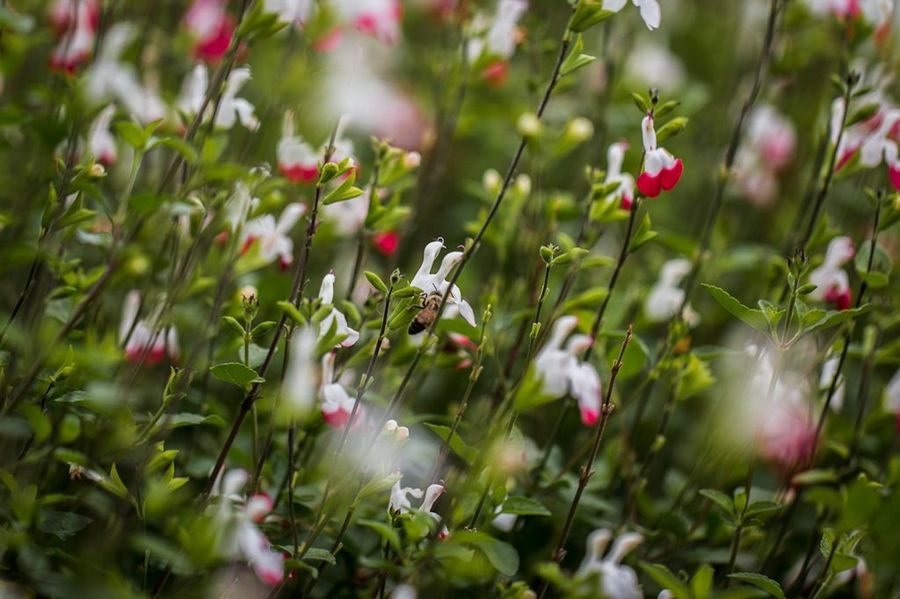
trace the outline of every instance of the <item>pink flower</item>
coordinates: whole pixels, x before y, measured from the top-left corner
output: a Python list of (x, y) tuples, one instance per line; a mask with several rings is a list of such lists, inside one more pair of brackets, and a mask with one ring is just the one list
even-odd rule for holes
[(344, 22), (348, 23), (362, 33), (373, 37), (387, 44), (393, 44), (398, 41), (401, 33), (400, 26), (403, 10), (399, 0), (337, 0), (333, 5)]
[(740, 191), (753, 203), (761, 207), (769, 206), (774, 200), (778, 192), (777, 174), (791, 161), (796, 147), (796, 134), (791, 122), (769, 105), (761, 105), (754, 109), (749, 118), (746, 139), (735, 160), (735, 180)]
[(59, 40), (51, 55), (50, 64), (51, 68), (61, 70), (71, 74), (90, 57), (95, 41), (99, 18), (99, 3), (95, 0), (58, 0), (51, 9), (50, 18), (59, 35)]
[(373, 245), (378, 252), (385, 256), (392, 256), (398, 248), (399, 244), (399, 234), (395, 231), (378, 232), (372, 239)]
[(678, 184), (683, 172), (683, 162), (675, 157), (665, 149), (657, 146), (653, 117), (648, 114), (642, 121), (642, 132), (645, 155), (644, 164), (644, 170), (640, 175), (637, 181), (637, 187), (640, 193), (649, 198), (656, 198), (663, 190), (670, 191)]
[[(321, 394), (322, 400), (321, 409), (324, 420), (330, 426), (334, 428), (344, 428), (348, 423), (356, 400), (350, 396), (342, 384), (334, 381), (334, 368), (335, 352), (328, 352), (322, 359), (322, 382)], [(354, 424), (359, 424), (363, 412), (363, 406), (360, 405)]]
[(292, 203), (286, 207), (277, 221), (272, 215), (266, 214), (251, 220), (244, 225), (242, 232), (242, 253), (246, 253), (254, 244), (258, 245), (261, 258), (268, 264), (277, 258), (282, 269), (286, 269), (293, 262), (293, 242), (289, 235), (291, 230), (306, 211), (306, 207), (298, 203)]
[(586, 335), (573, 335), (563, 349), (563, 343), (577, 325), (577, 318), (573, 316), (564, 316), (556, 321), (549, 338), (536, 357), (534, 364), (535, 372), (542, 382), (544, 393), (555, 398), (560, 398), (568, 394), (575, 398), (578, 404), (583, 424), (593, 426), (599, 418), (602, 400), (602, 392), (600, 380), (596, 370), (590, 363), (579, 361), (579, 356), (593, 344), (593, 339)]
[(833, 238), (829, 244), (824, 263), (810, 272), (809, 282), (817, 286), (815, 290), (809, 294), (810, 299), (817, 301), (824, 301), (832, 304), (839, 310), (844, 310), (850, 307), (852, 296), (847, 273), (841, 267), (855, 256), (855, 251), (852, 240), (847, 236)]
[(185, 24), (195, 38), (194, 54), (198, 58), (207, 62), (217, 60), (222, 58), (230, 45), (235, 26), (233, 18), (225, 10), (226, 3), (222, 0), (194, 0), (184, 19)]
[(279, 169), (286, 178), (295, 183), (312, 183), (318, 178), (318, 157), (313, 148), (294, 132), (293, 113), (289, 110), (284, 117), (282, 136), (277, 147), (277, 160)]
[(139, 363), (142, 359), (145, 364), (152, 365), (161, 362), (166, 355), (174, 362), (179, 358), (179, 350), (177, 333), (174, 327), (170, 327), (160, 330), (159, 325), (159, 306), (149, 319), (138, 320), (138, 314), (141, 302), (138, 290), (132, 290), (127, 294), (123, 305), (119, 331), (119, 343), (125, 343), (124, 351), (126, 362)]
[(789, 469), (810, 458), (813, 450), (816, 427), (808, 409), (804, 406), (784, 398), (776, 398), (771, 404), (757, 433), (761, 455), (767, 459), (774, 461), (785, 469)]

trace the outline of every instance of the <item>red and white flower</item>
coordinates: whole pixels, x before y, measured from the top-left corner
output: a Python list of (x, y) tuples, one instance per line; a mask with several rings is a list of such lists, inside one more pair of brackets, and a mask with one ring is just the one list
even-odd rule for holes
[(88, 149), (91, 156), (100, 163), (106, 166), (110, 166), (116, 162), (118, 155), (115, 139), (110, 130), (111, 123), (116, 111), (115, 106), (111, 104), (102, 110), (91, 124), (88, 135)]
[[(452, 270), (464, 258), (464, 253), (460, 251), (448, 253), (443, 259), (436, 273), (430, 273), (433, 265), (443, 246), (443, 240), (439, 239), (426, 245), (422, 263), (410, 283), (414, 287), (421, 289), (426, 294), (438, 293), (442, 295), (446, 292), (449, 282), (447, 278)], [(441, 318), (454, 318), (460, 315), (470, 326), (476, 326), (476, 322), (474, 312), (470, 304), (462, 297), (460, 288), (454, 284), (448, 297)]]
[(778, 193), (778, 173), (789, 164), (793, 157), (796, 145), (796, 133), (790, 121), (771, 106), (767, 105), (760, 105), (749, 115), (746, 138), (737, 155), (735, 162), (735, 181), (741, 193), (755, 205), (762, 207), (771, 205)]
[(194, 38), (194, 54), (196, 58), (206, 61), (213, 61), (223, 58), (231, 42), (235, 27), (234, 19), (227, 13), (225, 0), (194, 0), (185, 16), (184, 23)]
[(293, 262), (293, 242), (289, 234), (291, 230), (306, 211), (304, 204), (293, 203), (286, 206), (277, 222), (272, 215), (266, 214), (253, 219), (246, 223), (242, 230), (241, 242), (242, 252), (248, 251), (255, 244), (259, 249), (259, 254), (267, 265), (277, 258), (282, 269), (286, 269)]
[(293, 117), (293, 112), (287, 111), (284, 117), (282, 135), (277, 147), (277, 160), (279, 169), (283, 175), (293, 182), (297, 183), (301, 182), (308, 183), (314, 182), (318, 176), (318, 156), (311, 146), (295, 133)]
[(842, 235), (831, 240), (827, 249), (824, 263), (810, 272), (809, 281), (817, 287), (809, 296), (811, 300), (828, 302), (840, 310), (848, 309), (851, 304), (852, 294), (847, 273), (841, 267), (855, 256), (854, 242), (848, 237)]
[(266, 11), (278, 14), (280, 20), (295, 26), (302, 27), (308, 22), (314, 4), (314, 0), (264, 0), (264, 6)]
[(100, 6), (98, 0), (57, 0), (51, 8), (50, 17), (52, 23), (58, 32), (59, 40), (51, 55), (50, 64), (52, 68), (72, 73), (91, 56), (95, 42), (99, 20)]
[(497, 86), (502, 85), (507, 77), (508, 65), (518, 43), (523, 39), (524, 35), (518, 24), (528, 8), (528, 2), (524, 0), (499, 0), (495, 14), (491, 18), (483, 13), (476, 15), (472, 25), (474, 35), (469, 39), (466, 50), (470, 63), (483, 59), (487, 63), (482, 72), (482, 77), (491, 84)]
[(557, 320), (548, 339), (534, 360), (535, 372), (542, 382), (544, 393), (557, 399), (571, 393), (578, 403), (582, 422), (588, 426), (594, 425), (599, 418), (602, 400), (602, 390), (599, 376), (596, 370), (590, 363), (579, 361), (579, 356), (593, 344), (594, 340), (586, 335), (573, 335), (564, 348), (563, 343), (577, 325), (577, 318), (573, 316), (564, 316)]
[[(330, 426), (334, 428), (343, 428), (349, 423), (355, 401), (340, 382), (334, 382), (334, 368), (335, 352), (329, 352), (322, 359), (322, 366), (321, 409), (324, 420)], [(360, 422), (363, 408), (361, 404), (353, 424)]]
[[(632, 0), (632, 4), (639, 8), (641, 16), (647, 26), (651, 31), (659, 28), (661, 21), (661, 11), (658, 0)], [(628, 0), (603, 0), (603, 9), (618, 13), (626, 4)]]
[(294, 332), (291, 341), (289, 360), (282, 386), (282, 395), (287, 406), (287, 411), (291, 417), (302, 418), (312, 412), (316, 399), (318, 388), (318, 375), (315, 354), (317, 342), (317, 335), (313, 328), (305, 326)]
[(335, 0), (332, 4), (344, 22), (351, 24), (355, 29), (362, 33), (373, 37), (387, 44), (394, 44), (398, 42), (401, 34), (401, 24), (403, 8), (399, 0)]
[(645, 154), (644, 161), (644, 170), (637, 179), (637, 187), (639, 192), (647, 198), (656, 198), (663, 190), (670, 191), (678, 184), (683, 172), (683, 164), (681, 160), (676, 158), (664, 148), (658, 147), (653, 117), (648, 114), (642, 121), (642, 135)]
[[(233, 70), (229, 76), (217, 110), (215, 114), (215, 127), (219, 129), (230, 129), (238, 122), (249, 130), (256, 130), (260, 124), (254, 113), (255, 109), (251, 103), (245, 99), (237, 97), (239, 90), (251, 78), (250, 67), (242, 67)], [(197, 64), (184, 83), (178, 102), (178, 108), (189, 117), (194, 117), (202, 108), (208, 86), (208, 71), (206, 66), (202, 64)], [(207, 104), (203, 120), (208, 120), (212, 112), (212, 104)]]
[(151, 314), (149, 319), (138, 319), (139, 312), (141, 305), (140, 293), (136, 290), (132, 290), (127, 294), (123, 303), (122, 314), (119, 330), (119, 342), (124, 344), (124, 352), (126, 361), (138, 363), (142, 360), (147, 364), (156, 364), (162, 361), (167, 355), (172, 362), (177, 361), (179, 356), (179, 349), (177, 333), (174, 327), (170, 327), (160, 330), (159, 325), (159, 311), (162, 306), (157, 306), (157, 311)]
[(607, 154), (607, 171), (605, 181), (607, 183), (619, 183), (619, 187), (612, 195), (619, 204), (623, 210), (630, 210), (633, 204), (634, 197), (635, 181), (631, 174), (621, 172), (625, 154), (629, 146), (627, 142), (621, 141), (610, 145)]

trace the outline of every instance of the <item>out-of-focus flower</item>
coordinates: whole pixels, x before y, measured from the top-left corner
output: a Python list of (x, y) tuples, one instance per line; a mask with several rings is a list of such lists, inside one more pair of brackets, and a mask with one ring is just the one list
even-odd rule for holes
[(628, 148), (628, 144), (623, 141), (611, 144), (608, 149), (607, 154), (607, 171), (605, 181), (607, 183), (619, 182), (619, 186), (612, 196), (617, 201), (623, 210), (631, 210), (633, 204), (635, 181), (631, 174), (621, 172), (625, 154)]
[[(632, 0), (632, 4), (639, 8), (641, 16), (647, 26), (651, 31), (659, 28), (661, 21), (661, 12), (659, 4), (657, 0)], [(615, 12), (619, 12), (626, 4), (628, 0), (603, 0), (603, 9)]]
[(831, 15), (839, 19), (848, 20), (860, 19), (876, 29), (888, 25), (893, 12), (893, 0), (806, 0), (807, 5), (813, 14), (820, 16)]
[[(331, 311), (321, 322), (319, 332), (320, 338), (326, 336), (335, 322), (335, 332), (339, 335), (344, 338), (336, 344), (335, 347), (349, 347), (355, 344), (359, 338), (359, 333), (348, 326), (345, 315), (333, 306)], [(333, 305), (335, 275), (333, 271), (324, 276), (321, 284), (318, 298), (323, 305)]]
[[(321, 409), (325, 423), (335, 428), (344, 428), (350, 420), (355, 401), (349, 394), (341, 383), (334, 381), (334, 368), (335, 352), (329, 352), (322, 359), (322, 379), (321, 396), (322, 400)], [(364, 412), (361, 404), (354, 422), (360, 422), (360, 415)]]
[(338, 234), (345, 236), (355, 235), (363, 226), (368, 215), (370, 200), (370, 188), (367, 187), (361, 195), (352, 199), (323, 206), (320, 209), (324, 222), (328, 222), (333, 224)]
[(642, 39), (629, 54), (624, 69), (625, 75), (632, 84), (639, 88), (648, 88), (653, 87), (665, 90), (669, 92), (680, 89), (686, 81), (686, 75), (684, 66), (680, 59), (665, 45), (646, 39)]
[(264, 6), (266, 11), (278, 14), (280, 20), (293, 25), (301, 27), (305, 25), (308, 21), (314, 4), (314, 0), (264, 0)]
[(656, 198), (662, 190), (669, 191), (676, 186), (683, 173), (683, 164), (681, 160), (676, 158), (664, 148), (658, 147), (653, 117), (648, 114), (642, 121), (642, 134), (645, 153), (644, 168), (637, 181), (637, 187), (641, 194), (649, 198)]
[(134, 29), (129, 23), (117, 23), (107, 31), (99, 54), (85, 75), (85, 92), (93, 102), (100, 103), (115, 99), (133, 116), (142, 122), (146, 123), (165, 117), (166, 107), (159, 95), (142, 84), (133, 65), (121, 60), (121, 56), (134, 37)]
[[(840, 360), (839, 356), (834, 355), (827, 359), (824, 363), (821, 372), (819, 382), (819, 387), (820, 391), (828, 392), (837, 373)], [(833, 411), (838, 412), (842, 410), (844, 404), (845, 390), (845, 381), (844, 377), (841, 373), (837, 378), (835, 390), (830, 406)]]
[[(240, 181), (235, 184), (234, 191), (224, 205), (225, 222), (229, 224), (229, 229), (233, 234), (242, 229), (247, 221), (248, 215), (259, 203), (259, 199), (251, 196), (249, 188), (244, 182)], [(245, 237), (242, 242), (245, 244), (254, 242), (249, 237)]]
[(258, 526), (272, 509), (272, 502), (268, 495), (256, 494), (244, 501), (239, 493), (249, 479), (247, 473), (242, 470), (230, 470), (221, 477), (214, 490), (214, 494), (223, 498), (216, 515), (226, 531), (222, 548), (224, 554), (233, 559), (243, 558), (250, 564), (260, 581), (270, 586), (275, 586), (282, 581), (284, 574), (283, 569), (284, 557), (282, 553), (272, 549), (271, 545)]
[(194, 0), (185, 16), (184, 23), (194, 38), (194, 54), (196, 58), (206, 61), (213, 61), (223, 58), (231, 42), (235, 27), (234, 19), (226, 12), (226, 2), (222, 0)]
[(395, 231), (383, 231), (375, 234), (372, 239), (373, 247), (381, 254), (385, 256), (392, 256), (397, 250), (399, 246), (399, 234)]
[(499, 0), (495, 13), (491, 18), (484, 14), (479, 14), (473, 19), (471, 36), (466, 47), (469, 62), (482, 61), (486, 63), (481, 76), (491, 84), (497, 86), (502, 85), (506, 80), (509, 61), (523, 36), (518, 23), (528, 8), (528, 2), (524, 0)]
[(640, 599), (644, 596), (640, 587), (636, 573), (632, 568), (621, 563), (628, 554), (643, 542), (643, 538), (639, 533), (628, 532), (618, 535), (608, 555), (604, 556), (607, 547), (613, 536), (611, 531), (607, 529), (599, 529), (590, 534), (587, 541), (586, 555), (577, 572), (580, 577), (596, 573), (599, 577), (599, 586), (598, 590), (601, 595), (613, 599)]
[(796, 134), (793, 126), (789, 120), (769, 105), (760, 105), (753, 110), (748, 121), (746, 138), (737, 155), (735, 162), (735, 180), (741, 193), (755, 205), (762, 207), (771, 205), (778, 193), (777, 173), (789, 164), (794, 154), (796, 143)]
[(416, 588), (409, 584), (404, 583), (396, 586), (390, 595), (391, 599), (417, 599), (417, 592)]
[(403, 10), (401, 3), (397, 0), (335, 0), (331, 3), (343, 21), (350, 24), (361, 33), (371, 36), (387, 44), (394, 44), (398, 42), (401, 32), (400, 28)]
[[(445, 255), (436, 273), (432, 274), (431, 269), (435, 260), (443, 247), (443, 240), (439, 239), (426, 245), (422, 263), (411, 281), (411, 285), (420, 289), (426, 294), (445, 294), (449, 283), (447, 278), (451, 271), (463, 258), (464, 252), (452, 252)], [(442, 318), (454, 318), (458, 315), (472, 326), (476, 325), (474, 312), (470, 304), (462, 298), (461, 291), (458, 286), (454, 284), (442, 313)]]
[[(249, 67), (242, 67), (233, 70), (229, 76), (215, 116), (215, 127), (222, 129), (230, 129), (236, 122), (240, 122), (243, 126), (251, 130), (258, 129), (259, 122), (254, 113), (254, 107), (247, 99), (237, 97), (238, 90), (251, 78)], [(195, 116), (202, 107), (208, 87), (208, 72), (206, 66), (198, 63), (184, 84), (178, 103), (178, 108), (190, 117)], [(204, 119), (208, 119), (212, 108), (211, 102), (206, 108)]]
[(279, 169), (283, 175), (291, 181), (296, 183), (300, 182), (309, 183), (315, 181), (318, 176), (318, 156), (311, 146), (294, 132), (293, 112), (287, 111), (284, 117), (282, 135), (277, 147), (277, 160)]
[(587, 362), (581, 362), (578, 357), (593, 344), (593, 339), (585, 335), (573, 335), (564, 349), (562, 344), (577, 325), (577, 318), (573, 316), (564, 316), (557, 320), (548, 339), (534, 360), (535, 371), (542, 381), (544, 393), (555, 398), (562, 397), (568, 393), (572, 395), (578, 403), (582, 422), (590, 427), (599, 419), (602, 397), (600, 378), (595, 368)]
[(898, 370), (889, 382), (884, 391), (885, 397), (884, 408), (895, 415), (895, 426), (897, 433), (900, 433), (900, 370)]
[(99, 20), (99, 2), (95, 0), (57, 0), (51, 8), (50, 18), (59, 35), (59, 40), (51, 55), (50, 64), (52, 68), (71, 73), (88, 59), (93, 51)]
[[(690, 272), (692, 265), (689, 260), (682, 258), (670, 260), (663, 264), (658, 281), (651, 289), (644, 302), (644, 311), (651, 322), (662, 322), (675, 316), (680, 308), (685, 296), (685, 291), (679, 287), (684, 277)], [(692, 327), (699, 323), (699, 315), (689, 306), (685, 306), (683, 317)]]
[(259, 254), (266, 264), (270, 263), (277, 258), (282, 269), (286, 269), (293, 262), (293, 242), (289, 234), (299, 219), (306, 211), (305, 204), (293, 203), (285, 207), (277, 222), (272, 215), (266, 214), (253, 219), (246, 223), (242, 230), (241, 242), (242, 253), (248, 251), (252, 245), (257, 244), (259, 249)]
[(824, 301), (832, 304), (839, 310), (845, 310), (851, 306), (852, 294), (847, 273), (843, 270), (842, 266), (855, 256), (854, 242), (848, 237), (842, 236), (833, 239), (829, 244), (824, 263), (812, 271), (809, 276), (809, 281), (817, 286), (815, 290), (809, 294), (809, 298), (816, 301)]
[(104, 165), (109, 166), (116, 162), (118, 154), (114, 138), (110, 130), (111, 122), (116, 110), (115, 105), (109, 105), (101, 111), (91, 125), (88, 134), (88, 149), (91, 156)]
[(318, 385), (318, 380), (315, 355), (317, 336), (312, 327), (304, 326), (292, 335), (289, 360), (282, 388), (282, 396), (286, 399), (288, 413), (294, 418), (301, 418), (310, 413), (315, 403)]
[(428, 486), (424, 492), (419, 488), (401, 487), (399, 479), (394, 484), (391, 490), (389, 505), (389, 511), (399, 513), (408, 513), (413, 510), (408, 496), (410, 496), (417, 499), (422, 498), (418, 511), (426, 513), (439, 523), (441, 519), (439, 515), (432, 511), (433, 506), (437, 499), (445, 492), (445, 487), (440, 484), (433, 484)]
[(138, 290), (132, 290), (127, 294), (123, 303), (122, 314), (119, 330), (119, 343), (125, 343), (124, 352), (126, 361), (138, 363), (143, 359), (146, 364), (157, 364), (167, 355), (171, 361), (178, 361), (179, 351), (177, 332), (173, 326), (162, 330), (150, 326), (158, 326), (160, 305), (148, 320), (138, 319), (138, 314), (141, 302)]

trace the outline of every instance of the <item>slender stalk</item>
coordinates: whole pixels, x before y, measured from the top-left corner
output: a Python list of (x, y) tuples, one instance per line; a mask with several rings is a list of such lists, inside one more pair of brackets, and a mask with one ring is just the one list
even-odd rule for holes
[[(550, 556), (552, 560), (558, 564), (562, 562), (566, 554), (565, 547), (574, 522), (580, 500), (593, 473), (593, 466), (599, 451), (605, 429), (615, 406), (611, 401), (617, 375), (623, 364), (624, 354), (632, 338), (632, 326), (629, 327), (617, 358), (612, 367), (610, 378), (601, 408), (601, 417), (596, 426), (594, 438), (590, 453), (581, 470), (577, 488), (565, 520), (564, 525), (555, 549)], [(545, 580), (538, 595), (540, 598), (544, 597), (549, 587), (549, 581)]]

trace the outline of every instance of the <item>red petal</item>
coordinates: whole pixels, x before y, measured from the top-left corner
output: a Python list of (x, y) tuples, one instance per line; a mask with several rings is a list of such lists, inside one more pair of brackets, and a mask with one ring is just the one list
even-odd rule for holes
[(889, 170), (889, 177), (892, 184), (896, 191), (900, 191), (900, 166), (895, 167), (890, 165)]
[(642, 172), (638, 178), (637, 183), (637, 188), (642, 195), (649, 198), (655, 198), (660, 194), (661, 188), (661, 184), (659, 175), (655, 177), (650, 175), (646, 172)]
[(664, 169), (660, 174), (662, 188), (667, 191), (673, 189), (681, 178), (683, 171), (683, 162), (678, 158), (670, 169)]

